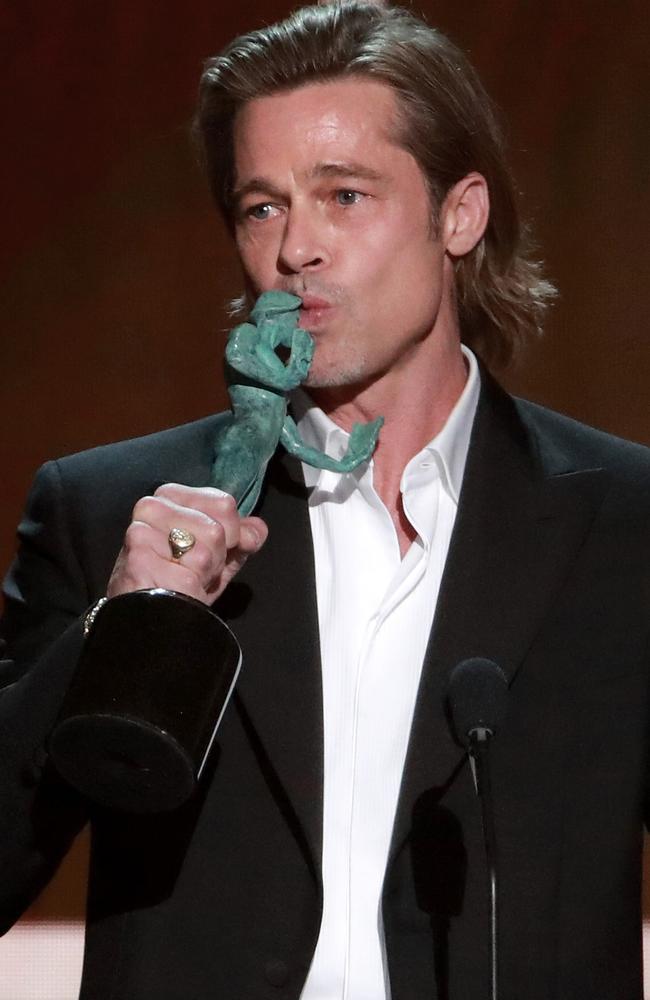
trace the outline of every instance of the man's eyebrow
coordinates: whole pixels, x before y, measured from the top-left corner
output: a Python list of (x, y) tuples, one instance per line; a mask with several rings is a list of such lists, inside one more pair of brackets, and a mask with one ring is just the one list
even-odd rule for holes
[[(383, 179), (383, 175), (367, 165), (351, 161), (343, 162), (318, 162), (309, 171), (307, 175), (309, 179), (332, 178), (339, 178), (344, 179), (357, 178), (361, 180), (378, 181)], [(239, 204), (244, 197), (254, 192), (278, 200), (284, 200), (285, 194), (271, 180), (262, 176), (255, 176), (233, 190), (232, 198), (234, 205)]]
[(316, 178), (324, 177), (357, 178), (364, 180), (377, 181), (382, 180), (383, 174), (364, 164), (353, 161), (345, 161), (343, 162), (318, 162), (309, 172), (309, 176)]
[(279, 200), (283, 199), (284, 195), (277, 186), (272, 183), (269, 179), (259, 176), (252, 178), (234, 190), (232, 194), (232, 200), (235, 205), (239, 204), (244, 197), (251, 193), (258, 193)]

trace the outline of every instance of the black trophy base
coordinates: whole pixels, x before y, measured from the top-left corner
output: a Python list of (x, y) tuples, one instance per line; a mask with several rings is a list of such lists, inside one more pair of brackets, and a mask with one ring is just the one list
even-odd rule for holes
[(241, 649), (227, 625), (205, 605), (186, 596), (162, 590), (148, 590), (113, 597), (97, 613), (48, 747), (51, 759), (62, 777), (82, 794), (104, 807), (141, 814), (172, 810), (183, 804), (195, 790), (241, 664)]
[(142, 720), (112, 715), (88, 714), (66, 718), (58, 725), (50, 745), (50, 753), (55, 759), (58, 772), (82, 794), (105, 807), (135, 813), (163, 812), (173, 809), (190, 797), (196, 785), (194, 762), (170, 734)]

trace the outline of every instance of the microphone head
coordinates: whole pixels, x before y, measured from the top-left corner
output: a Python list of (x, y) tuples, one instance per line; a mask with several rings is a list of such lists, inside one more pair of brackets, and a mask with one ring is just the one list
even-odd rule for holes
[(507, 679), (502, 669), (490, 659), (476, 657), (462, 661), (453, 668), (449, 676), (447, 690), (447, 699), (456, 736), (463, 745), (469, 746), (471, 733), (480, 729), (487, 730), (493, 737), (502, 721), (506, 711), (508, 686)]

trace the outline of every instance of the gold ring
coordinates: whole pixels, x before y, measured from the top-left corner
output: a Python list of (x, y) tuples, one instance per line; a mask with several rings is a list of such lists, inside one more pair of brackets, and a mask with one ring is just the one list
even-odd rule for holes
[(173, 527), (169, 532), (168, 538), (173, 560), (180, 560), (182, 556), (191, 550), (194, 546), (196, 542), (195, 536), (190, 532), (181, 528)]

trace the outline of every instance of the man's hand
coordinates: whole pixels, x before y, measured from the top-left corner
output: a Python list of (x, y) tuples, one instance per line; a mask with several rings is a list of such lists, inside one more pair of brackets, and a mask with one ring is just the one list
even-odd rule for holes
[[(266, 540), (268, 529), (259, 517), (239, 517), (234, 498), (212, 487), (197, 488), (165, 483), (152, 496), (144, 497), (137, 502), (108, 585), (107, 596), (111, 597), (141, 589), (163, 588), (189, 595), (210, 605), (222, 592), (244, 563), (249, 555), (258, 551)], [(196, 538), (196, 544), (178, 560), (173, 560), (168, 538), (171, 528), (183, 528)]]

